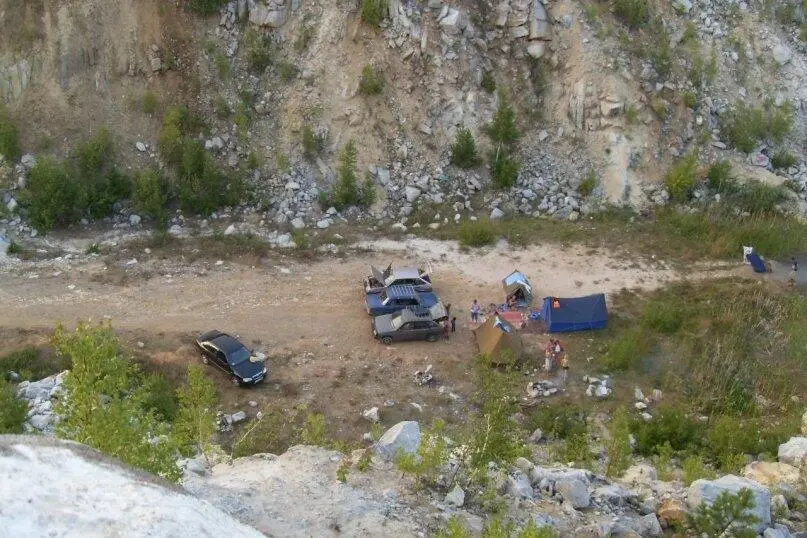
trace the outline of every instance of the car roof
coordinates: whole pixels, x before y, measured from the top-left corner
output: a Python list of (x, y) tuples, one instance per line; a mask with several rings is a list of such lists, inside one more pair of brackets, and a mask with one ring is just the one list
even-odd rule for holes
[(387, 288), (387, 296), (390, 298), (408, 298), (417, 297), (417, 293), (412, 285), (394, 285)]
[(421, 274), (418, 268), (414, 267), (402, 267), (394, 270), (392, 276), (396, 279), (410, 279), (419, 278)]
[(225, 334), (222, 334), (210, 341), (213, 345), (226, 354), (229, 354), (246, 347), (236, 339), (229, 335)]
[(417, 307), (415, 308), (408, 308), (400, 311), (400, 316), (403, 323), (414, 321), (431, 321), (432, 319), (431, 313), (429, 309), (422, 307)]

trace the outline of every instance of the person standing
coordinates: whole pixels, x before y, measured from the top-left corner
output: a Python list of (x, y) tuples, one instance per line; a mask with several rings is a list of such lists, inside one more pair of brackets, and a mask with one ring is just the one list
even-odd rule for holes
[(561, 362), (561, 379), (564, 384), (566, 383), (568, 376), (569, 364), (568, 355), (564, 352)]
[(452, 317), (454, 318), (451, 318), (451, 331), (452, 333), (456, 332), (456, 317)]
[(792, 287), (795, 287), (796, 283), (797, 274), (798, 268), (798, 262), (795, 257), (796, 256), (791, 256), (791, 270), (789, 282)]
[(470, 308), (471, 317), (471, 321), (474, 323), (478, 323), (479, 314), (480, 310), (480, 307), (477, 300), (475, 298)]

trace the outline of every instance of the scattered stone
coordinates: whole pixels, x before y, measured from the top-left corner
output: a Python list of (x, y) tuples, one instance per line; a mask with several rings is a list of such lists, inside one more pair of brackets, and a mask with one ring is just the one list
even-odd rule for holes
[(231, 419), (232, 423), (237, 423), (242, 421), (246, 419), (247, 416), (245, 411), (239, 411), (231, 415)]
[(784, 463), (799, 467), (807, 465), (807, 437), (792, 437), (789, 441), (780, 445), (778, 449), (778, 459), (780, 463)]
[(373, 407), (362, 412), (362, 416), (369, 421), (377, 424), (380, 420), (378, 407)]
[(747, 465), (742, 472), (743, 476), (766, 486), (773, 487), (777, 487), (781, 485), (796, 485), (799, 481), (799, 469), (786, 463), (757, 461)]
[(398, 451), (402, 450), (406, 453), (412, 454), (416, 453), (419, 447), (421, 437), (419, 423), (415, 421), (404, 421), (395, 425), (386, 431), (374, 446), (374, 452), (378, 455), (390, 461), (394, 459)]
[(517, 498), (532, 499), (534, 495), (531, 484), (530, 479), (521, 472), (517, 472), (507, 477), (505, 488), (507, 493)]
[(465, 493), (463, 489), (458, 485), (460, 484), (455, 484), (454, 488), (447, 494), (445, 498), (445, 502), (458, 508), (463, 506), (465, 498)]
[(129, 222), (131, 226), (136, 226), (140, 224), (142, 219), (139, 215), (135, 214), (131, 214), (129, 217)]
[(504, 211), (503, 211), (497, 207), (495, 207), (492, 211), (490, 215), (490, 219), (493, 220), (498, 220), (504, 217), (505, 215)]
[(302, 218), (299, 217), (295, 217), (295, 218), (291, 220), (291, 224), (294, 229), (297, 230), (305, 228), (305, 223)]
[(555, 491), (561, 495), (564, 503), (568, 503), (575, 509), (587, 508), (590, 504), (590, 493), (586, 484), (580, 480), (573, 478), (558, 480), (555, 485)]
[(405, 189), (405, 193), (406, 199), (410, 204), (419, 198), (421, 194), (421, 190), (415, 187), (411, 186), (407, 186)]
[(542, 430), (543, 429), (538, 428), (529, 436), (528, 441), (530, 443), (536, 444), (543, 440), (544, 434)]
[(225, 229), (224, 234), (226, 236), (232, 235), (236, 233), (236, 228), (234, 224), (231, 224)]
[(140, 142), (137, 142), (136, 144), (136, 148), (139, 152), (143, 152), (147, 151), (147, 149), (144, 143)]
[(773, 47), (772, 54), (774, 61), (781, 66), (787, 64), (792, 58), (793, 54), (790, 48), (783, 44), (779, 44)]
[(675, 499), (667, 499), (659, 508), (656, 512), (658, 519), (668, 527), (673, 527), (683, 525), (687, 520), (688, 511), (682, 501)]
[(622, 478), (622, 481), (632, 485), (638, 485), (649, 486), (658, 479), (658, 474), (655, 468), (649, 464), (639, 463), (628, 468)]

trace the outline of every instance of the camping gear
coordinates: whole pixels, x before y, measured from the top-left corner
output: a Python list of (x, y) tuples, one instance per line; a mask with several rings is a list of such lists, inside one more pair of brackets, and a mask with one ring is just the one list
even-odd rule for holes
[(749, 264), (747, 257), (750, 254), (754, 253), (754, 248), (751, 246), (744, 246), (742, 247), (743, 251), (743, 260), (745, 264)]
[(507, 296), (515, 296), (517, 308), (524, 308), (530, 305), (533, 300), (533, 292), (531, 284), (525, 275), (519, 271), (515, 271), (503, 279), (503, 286)]
[(517, 361), (521, 355), (522, 347), (521, 337), (516, 332), (515, 328), (499, 314), (498, 323), (495, 316), (489, 316), (483, 324), (473, 330), (476, 345), (480, 354), (486, 355), (491, 363), (495, 365), (504, 364), (511, 364)]
[(747, 261), (750, 263), (755, 273), (763, 273), (768, 272), (764, 262), (758, 254), (752, 252), (746, 256)]
[(499, 312), (500, 319), (507, 322), (515, 328), (519, 329), (523, 328), (526, 324), (526, 318), (525, 314), (515, 310), (510, 311)]
[(547, 332), (551, 333), (601, 329), (606, 326), (608, 315), (604, 293), (574, 298), (544, 297), (542, 315), (545, 322)]

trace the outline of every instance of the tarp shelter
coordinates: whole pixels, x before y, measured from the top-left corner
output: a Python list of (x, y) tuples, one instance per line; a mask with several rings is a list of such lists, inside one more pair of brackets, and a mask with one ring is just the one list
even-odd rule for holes
[(547, 331), (551, 333), (601, 329), (605, 327), (608, 317), (606, 302), (604, 293), (581, 297), (571, 298), (546, 297), (543, 302), (542, 315), (545, 322)]
[(495, 316), (490, 316), (487, 320), (473, 331), (479, 353), (487, 356), (492, 364), (502, 364), (515, 362), (520, 357), (522, 349), (522, 342), (514, 327), (506, 321), (500, 318), (497, 324)]
[(533, 292), (531, 284), (525, 275), (519, 271), (515, 271), (503, 279), (503, 285), (506, 292), (507, 296), (515, 295), (517, 306), (522, 308), (530, 305), (533, 300)]

